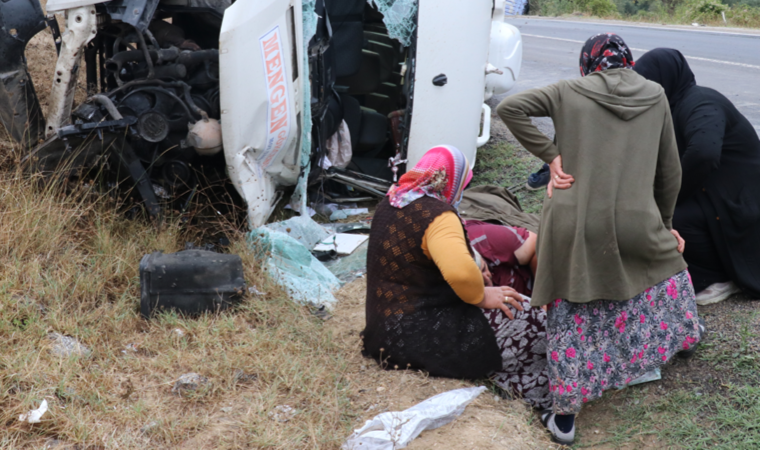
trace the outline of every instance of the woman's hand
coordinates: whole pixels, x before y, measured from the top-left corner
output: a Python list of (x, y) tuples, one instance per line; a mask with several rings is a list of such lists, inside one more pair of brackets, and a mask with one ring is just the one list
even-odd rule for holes
[(678, 252), (680, 253), (684, 253), (685, 247), (685, 241), (675, 229), (671, 229), (673, 230), (670, 230), (671, 234), (675, 237), (678, 243), (677, 248)]
[(514, 319), (514, 314), (507, 305), (512, 305), (517, 311), (523, 311), (522, 303), (523, 301), (522, 296), (512, 288), (503, 286), (497, 287), (486, 287), (485, 290), (484, 300), (475, 306), (485, 309), (501, 309), (508, 318), (512, 320)]
[(562, 158), (559, 154), (549, 165), (551, 178), (547, 188), (547, 194), (550, 199), (553, 193), (553, 188), (562, 189), (567, 189), (571, 187), (575, 180), (572, 176), (564, 172), (562, 166)]
[(487, 287), (493, 286), (492, 275), (484, 258), (481, 257), (480, 262), (481, 260), (481, 265), (480, 269), (482, 274), (485, 286), (489, 286)]

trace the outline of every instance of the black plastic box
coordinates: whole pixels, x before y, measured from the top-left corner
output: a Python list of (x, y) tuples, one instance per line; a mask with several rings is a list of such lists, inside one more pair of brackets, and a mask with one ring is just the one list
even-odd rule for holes
[(186, 250), (171, 254), (164, 254), (160, 252), (145, 255), (140, 262), (141, 302), (141, 315), (148, 319), (155, 311), (165, 309), (174, 309), (185, 314), (194, 315), (209, 311), (218, 311), (223, 310), (242, 300), (246, 287), (243, 272), (242, 259), (237, 255), (223, 254), (201, 250)]

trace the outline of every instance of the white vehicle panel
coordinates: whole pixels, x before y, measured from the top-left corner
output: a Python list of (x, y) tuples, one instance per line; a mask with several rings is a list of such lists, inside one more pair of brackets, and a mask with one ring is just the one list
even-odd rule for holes
[(513, 88), (519, 76), (521, 67), (523, 46), (520, 31), (515, 27), (504, 22), (502, 14), (501, 20), (493, 20), (491, 27), (491, 37), (489, 57), (489, 63), (498, 69), (503, 73), (491, 73), (486, 76), (486, 100), (495, 95), (503, 94)]
[[(442, 144), (453, 145), (461, 150), (474, 165), (479, 137), (488, 58), (493, 0), (469, 0), (464, 3), (458, 0), (420, 0), (419, 5), (413, 107), (407, 154), (409, 168), (414, 166), (429, 148)], [(434, 86), (432, 79), (444, 73), (449, 81), (443, 86)]]
[(48, 14), (59, 12), (63, 12), (64, 10), (78, 8), (84, 6), (88, 6), (107, 2), (108, 0), (49, 0), (45, 5), (45, 9)]
[(263, 224), (270, 214), (275, 202), (275, 188), (279, 185), (294, 185), (299, 174), (300, 128), (297, 122), (301, 108), (299, 65), (293, 61), (301, 61), (301, 1), (277, 0), (238, 0), (225, 11), (220, 37), (220, 100), (224, 150), (230, 178), (247, 203), (250, 225), (255, 228)]

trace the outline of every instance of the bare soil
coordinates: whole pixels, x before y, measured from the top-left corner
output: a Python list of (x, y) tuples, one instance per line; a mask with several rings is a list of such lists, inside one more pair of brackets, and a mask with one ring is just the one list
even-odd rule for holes
[[(377, 414), (387, 411), (401, 411), (430, 397), (450, 390), (477, 385), (468, 381), (431, 377), (419, 372), (405, 371), (388, 371), (381, 369), (375, 361), (361, 357), (361, 341), (359, 335), (365, 325), (366, 278), (362, 277), (342, 288), (336, 296), (339, 300), (333, 316), (326, 324), (338, 346), (350, 353), (345, 378), (350, 382), (353, 393), (350, 397), (352, 404), (360, 405), (361, 414), (356, 417), (354, 428), (358, 428)], [(531, 422), (537, 423), (530, 408), (519, 400), (503, 400), (489, 390), (480, 395), (456, 421), (438, 429), (424, 432), (406, 448), (416, 450), (436, 448), (445, 449), (545, 449), (554, 447), (542, 429)]]

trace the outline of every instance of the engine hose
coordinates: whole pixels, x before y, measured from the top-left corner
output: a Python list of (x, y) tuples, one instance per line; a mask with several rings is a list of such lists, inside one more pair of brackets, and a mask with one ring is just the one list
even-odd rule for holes
[(201, 63), (208, 61), (214, 60), (218, 61), (219, 55), (219, 51), (216, 49), (206, 49), (208, 50), (186, 51), (181, 52), (177, 59), (177, 62), (186, 66), (192, 68)]
[(144, 32), (147, 37), (148, 35), (148, 37), (155, 49), (159, 49), (161, 48), (158, 43), (156, 39), (152, 33), (146, 28)]
[[(133, 51), (123, 51), (115, 54), (104, 63), (107, 70), (118, 73), (124, 64), (130, 62), (140, 62), (145, 59), (145, 55), (143, 52)], [(178, 48), (169, 48), (171, 49), (149, 50), (148, 54), (152, 61), (169, 62), (177, 60), (180, 54)]]
[(190, 107), (194, 111), (199, 115), (200, 115), (204, 122), (208, 122), (209, 118), (207, 113), (196, 105), (196, 104), (192, 98), (191, 93), (191, 87), (185, 83), (181, 83), (184, 84), (184, 89), (185, 99), (187, 103)]
[(119, 120), (124, 119), (122, 115), (117, 109), (112, 100), (108, 97), (101, 94), (97, 94), (90, 97), (91, 100), (104, 106), (108, 112), (114, 120)]
[(136, 32), (139, 43), (139, 45), (144, 55), (146, 64), (148, 65), (148, 79), (153, 79), (155, 75), (154, 71), (153, 62), (148, 48), (145, 42), (143, 35), (138, 30), (137, 34)]

